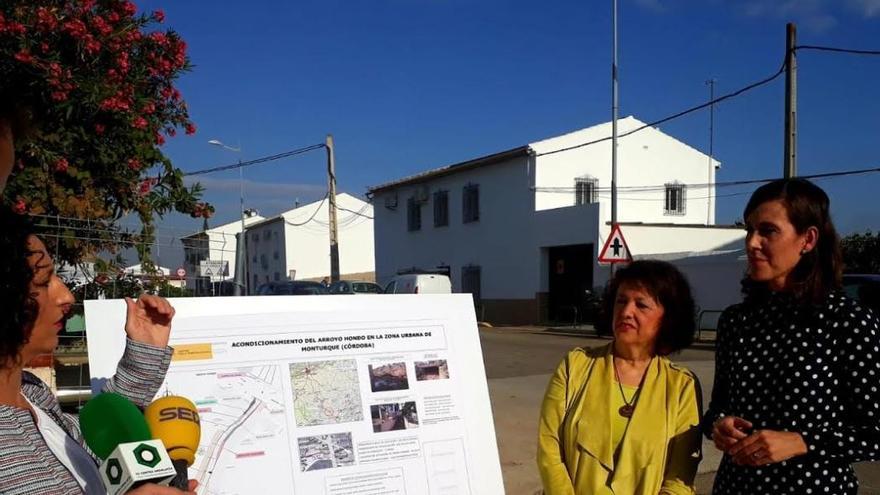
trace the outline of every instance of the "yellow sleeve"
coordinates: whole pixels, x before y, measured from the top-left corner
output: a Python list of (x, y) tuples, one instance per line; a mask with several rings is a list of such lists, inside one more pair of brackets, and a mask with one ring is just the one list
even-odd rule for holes
[(700, 430), (700, 424), (702, 416), (702, 406), (700, 385), (698, 379), (692, 374), (688, 374), (693, 380), (687, 380), (681, 396), (675, 427), (675, 436), (671, 439), (667, 457), (663, 483), (659, 495), (695, 495), (694, 482), (698, 466), (702, 458), (701, 449), (702, 436)]
[(568, 390), (568, 366), (569, 360), (567, 356), (558, 366), (548, 385), (542, 404), (538, 436), (537, 462), (543, 485), (545, 495), (574, 495), (575, 491), (565, 464), (563, 423), (569, 395), (575, 391)]

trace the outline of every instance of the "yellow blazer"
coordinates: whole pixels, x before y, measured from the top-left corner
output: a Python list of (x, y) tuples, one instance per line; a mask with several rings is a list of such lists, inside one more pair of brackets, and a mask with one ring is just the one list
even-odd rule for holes
[(558, 367), (549, 384), (543, 401), (539, 429), (537, 461), (546, 495), (593, 495), (604, 486), (610, 487), (616, 495), (694, 495), (693, 482), (701, 456), (701, 438), (699, 427), (702, 411), (699, 382), (690, 371), (676, 366), (664, 357), (655, 358), (647, 371), (634, 413), (615, 458), (611, 436), (611, 395), (620, 393), (615, 381), (611, 344), (590, 350), (576, 349), (568, 353)]

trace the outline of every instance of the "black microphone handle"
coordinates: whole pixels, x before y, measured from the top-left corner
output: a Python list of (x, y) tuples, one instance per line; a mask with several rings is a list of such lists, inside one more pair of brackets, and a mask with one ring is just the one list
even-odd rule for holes
[(186, 461), (182, 459), (171, 460), (177, 473), (169, 484), (169, 486), (179, 489), (183, 491), (188, 491), (188, 466)]

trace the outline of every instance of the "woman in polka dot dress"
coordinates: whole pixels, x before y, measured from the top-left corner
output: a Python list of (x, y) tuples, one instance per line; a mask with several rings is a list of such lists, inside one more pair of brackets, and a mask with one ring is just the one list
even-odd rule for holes
[(715, 382), (703, 429), (724, 454), (712, 494), (857, 494), (858, 483), (850, 463), (880, 458), (880, 343), (877, 316), (839, 292), (841, 267), (839, 241), (829, 214), (829, 198), (822, 189), (803, 179), (787, 179), (769, 183), (755, 191), (744, 212), (747, 229), (748, 278), (743, 282), (745, 302), (727, 308), (719, 320)]

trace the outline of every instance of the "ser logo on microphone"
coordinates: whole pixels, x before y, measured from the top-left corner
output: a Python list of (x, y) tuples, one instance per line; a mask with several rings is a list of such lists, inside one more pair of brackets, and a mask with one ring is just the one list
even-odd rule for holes
[(200, 426), (200, 419), (197, 411), (183, 407), (170, 407), (159, 410), (159, 422), (162, 422), (176, 420), (181, 420), (190, 421)]

